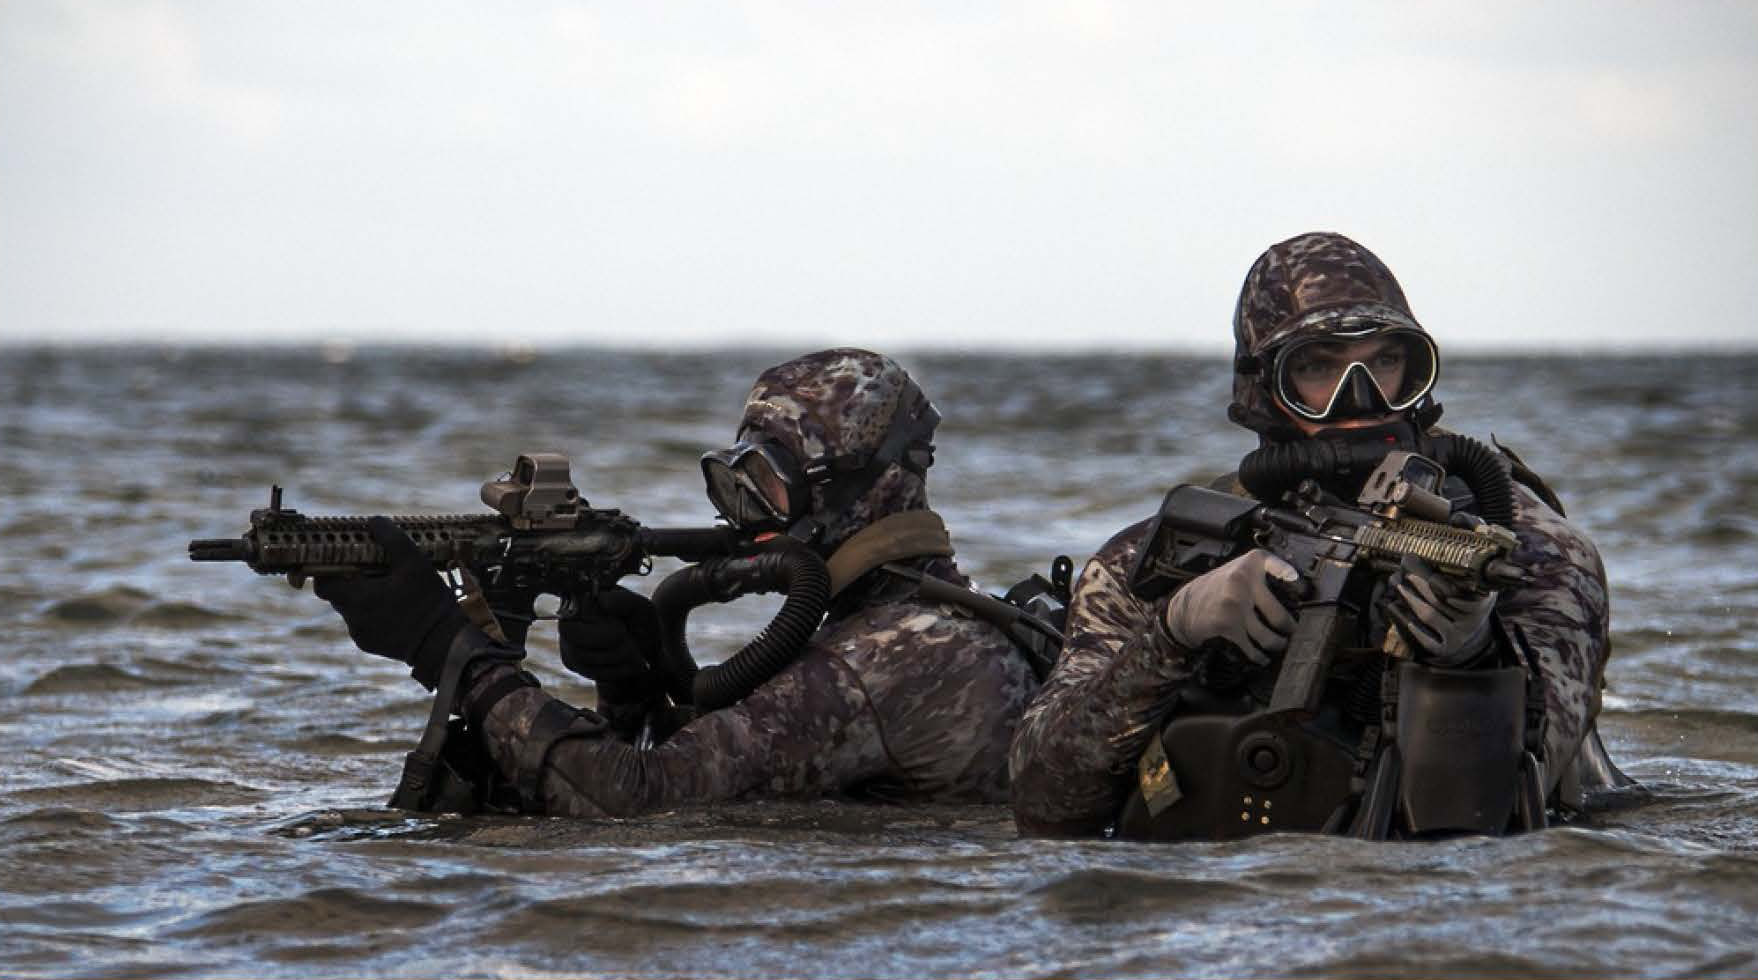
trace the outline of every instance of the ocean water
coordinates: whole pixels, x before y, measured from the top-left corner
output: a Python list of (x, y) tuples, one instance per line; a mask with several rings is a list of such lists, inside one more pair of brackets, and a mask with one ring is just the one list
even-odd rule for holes
[[(1505, 975), (1749, 976), (1758, 971), (1758, 370), (1755, 356), (1449, 360), (1440, 390), (1451, 428), (1514, 446), (1551, 482), (1603, 551), (1612, 585), (1614, 650), (1601, 729), (1615, 758), (1651, 795), (1582, 824), (1512, 839), (1381, 845), (1289, 834), (1224, 845), (1020, 841), (1004, 807), (878, 808), (839, 802), (725, 805), (619, 821), (417, 817), (382, 806), (425, 713), (425, 697), (400, 666), (357, 653), (326, 604), (240, 566), (192, 565), (187, 540), (236, 534), (275, 482), (307, 514), (476, 510), (478, 486), (528, 450), (565, 451), (585, 496), (659, 526), (707, 523), (696, 456), (729, 441), (749, 379), (790, 352), (666, 355), (613, 353), (0, 348), (0, 609), (7, 669), (0, 674), (0, 970), (10, 976), (609, 975), (822, 976)], [(1054, 358), (938, 355), (902, 357), (945, 413), (930, 495), (953, 529), (964, 569), (993, 590), (1041, 569), (1059, 552), (1081, 560), (1116, 530), (1150, 513), (1167, 487), (1229, 470), (1252, 440), (1225, 422), (1226, 362), (1160, 356)], [(756, 599), (693, 616), (692, 647), (711, 658), (734, 650), (773, 610)], [(539, 631), (529, 661), (547, 686), (589, 704), (592, 690), (560, 672), (552, 639)]]

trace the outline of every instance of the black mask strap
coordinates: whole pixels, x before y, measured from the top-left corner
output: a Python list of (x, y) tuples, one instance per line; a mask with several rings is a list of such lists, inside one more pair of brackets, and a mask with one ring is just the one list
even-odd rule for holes
[(804, 472), (808, 484), (819, 488), (823, 503), (820, 509), (789, 527), (788, 535), (807, 543), (816, 540), (841, 520), (849, 509), (876, 484), (890, 465), (894, 463), (921, 477), (933, 461), (933, 447), (929, 440), (942, 417), (914, 381), (910, 380), (901, 392), (881, 445), (871, 453), (819, 458), (805, 463)]

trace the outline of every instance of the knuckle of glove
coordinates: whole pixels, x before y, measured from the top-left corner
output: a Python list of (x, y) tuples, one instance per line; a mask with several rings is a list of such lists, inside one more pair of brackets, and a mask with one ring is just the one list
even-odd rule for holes
[(1431, 656), (1438, 650), (1439, 638), (1407, 616), (1397, 613), (1393, 618), (1396, 626), (1413, 646), (1423, 655)]
[(1431, 607), (1430, 603), (1416, 590), (1405, 584), (1396, 588), (1390, 600), (1393, 608), (1400, 609), (1407, 613), (1419, 613)]
[(1195, 635), (1198, 625), (1193, 614), (1191, 599), (1190, 585), (1183, 590), (1174, 594), (1166, 606), (1162, 615), (1162, 621), (1169, 636), (1180, 644), (1191, 645), (1197, 640)]
[(1226, 596), (1220, 601), (1213, 604), (1211, 611), (1211, 618), (1216, 621), (1228, 624), (1241, 624), (1255, 612), (1256, 604), (1252, 596), (1235, 593)]
[(1236, 647), (1242, 652), (1248, 652), (1254, 650), (1257, 645), (1250, 635), (1249, 631), (1242, 621), (1237, 621), (1227, 625), (1224, 629), (1218, 631), (1218, 636)]
[(1268, 554), (1260, 549), (1249, 553), (1244, 559), (1230, 563), (1224, 567), (1226, 572), (1225, 579), (1233, 583), (1261, 580), (1266, 574), (1265, 558)]

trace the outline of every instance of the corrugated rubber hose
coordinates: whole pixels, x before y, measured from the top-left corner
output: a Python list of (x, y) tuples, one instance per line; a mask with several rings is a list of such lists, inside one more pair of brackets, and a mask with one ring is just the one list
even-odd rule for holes
[[(737, 703), (796, 660), (822, 620), (831, 598), (830, 577), (822, 558), (802, 546), (738, 557), (713, 559), (681, 569), (659, 585), (652, 596), (661, 624), (661, 649), (657, 666), (674, 701), (707, 712)], [(770, 623), (749, 643), (723, 663), (699, 669), (689, 650), (686, 635), (688, 617), (693, 608), (713, 602), (727, 602), (744, 595), (785, 591), (787, 599)]]
[[(1345, 441), (1326, 438), (1265, 445), (1244, 457), (1237, 472), (1242, 486), (1259, 500), (1274, 501), (1306, 479), (1363, 478), (1391, 451), (1407, 447), (1391, 441)], [(1490, 523), (1512, 528), (1514, 514), (1510, 468), (1503, 455), (1478, 440), (1457, 433), (1419, 437), (1416, 451), (1465, 480), (1477, 498), (1478, 515)]]

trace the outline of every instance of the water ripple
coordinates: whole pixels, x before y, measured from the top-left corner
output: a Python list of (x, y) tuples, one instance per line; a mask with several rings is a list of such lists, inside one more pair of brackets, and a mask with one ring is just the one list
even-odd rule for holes
[[(966, 976), (1751, 975), (1758, 886), (1758, 586), (1749, 559), (1758, 520), (1758, 358), (1451, 359), (1445, 379), (1446, 424), (1483, 439), (1493, 432), (1544, 473), (1604, 553), (1615, 611), (1604, 730), (1616, 758), (1648, 786), (1576, 825), (1518, 839), (1387, 846), (1286, 834), (1240, 843), (1177, 845), (1017, 840), (1005, 807), (890, 809), (841, 803), (726, 805), (623, 821), (413, 817), (381, 806), (428, 705), (402, 666), (360, 655), (322, 601), (240, 569), (190, 565), (186, 540), (237, 533), (276, 482), (309, 513), (475, 510), (479, 485), (529, 448), (570, 452), (585, 496), (655, 525), (707, 522), (696, 456), (727, 441), (751, 377), (793, 352), (743, 351), (676, 356), (553, 350), (529, 360), (479, 351), (9, 350), (0, 360), (0, 612), (11, 628), (0, 694), (0, 963), (15, 976)], [(944, 412), (930, 495), (951, 526), (964, 569), (997, 590), (1067, 553), (1079, 563), (1115, 530), (1150, 514), (1170, 484), (1218, 476), (1254, 444), (1220, 414), (1229, 394), (1225, 360), (1163, 356), (1059, 358), (940, 355), (903, 358)], [(706, 610), (692, 639), (713, 656), (738, 647), (774, 610), (755, 600)], [(528, 661), (548, 688), (591, 699), (557, 664), (553, 627), (537, 631)]]

